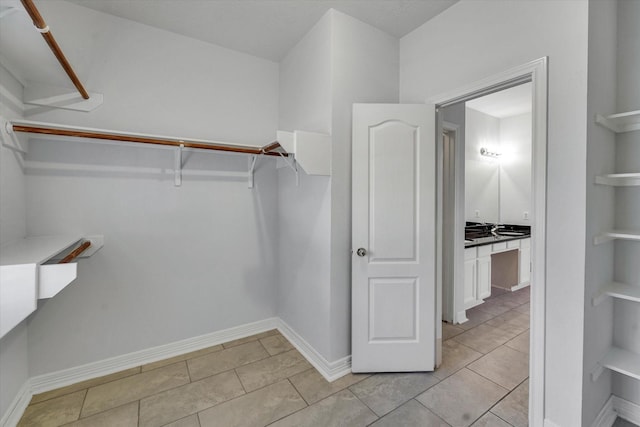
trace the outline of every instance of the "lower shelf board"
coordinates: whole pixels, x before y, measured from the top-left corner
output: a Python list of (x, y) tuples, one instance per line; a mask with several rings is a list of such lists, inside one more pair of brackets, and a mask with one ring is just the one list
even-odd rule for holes
[(604, 300), (609, 297), (631, 301), (636, 302), (640, 302), (640, 286), (634, 286), (617, 282), (612, 282), (603, 287), (597, 295), (593, 297), (592, 301), (594, 306), (600, 304)]
[(605, 368), (633, 378), (640, 381), (640, 355), (633, 352), (616, 347), (612, 347), (603, 359), (599, 363), (598, 368), (593, 372), (592, 377), (593, 381), (597, 380), (600, 375)]
[(623, 174), (612, 174), (596, 176), (595, 183), (597, 184), (615, 186), (640, 186), (640, 173), (625, 173)]
[(634, 230), (611, 230), (599, 234), (595, 236), (593, 241), (595, 245), (601, 244), (613, 240), (618, 239), (625, 240), (640, 241), (640, 231)]

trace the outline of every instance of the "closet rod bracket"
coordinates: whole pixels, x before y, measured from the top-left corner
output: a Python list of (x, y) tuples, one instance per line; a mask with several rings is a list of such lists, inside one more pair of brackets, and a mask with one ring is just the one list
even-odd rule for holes
[(257, 163), (258, 157), (257, 155), (251, 155), (248, 160), (248, 188), (251, 189), (254, 187), (254, 176), (255, 168)]
[(9, 139), (13, 142), (13, 144), (7, 143), (4, 133), (2, 136), (2, 146), (3, 146), (15, 152), (17, 152), (23, 155), (27, 155), (27, 151), (23, 148), (13, 128), (13, 124), (9, 121), (1, 120), (4, 121), (4, 130)]
[(174, 184), (176, 187), (180, 187), (182, 183), (182, 170), (183, 164), (182, 155), (184, 147), (184, 143), (181, 141), (180, 145), (176, 148), (175, 152), (174, 163)]
[(296, 180), (296, 186), (299, 186), (299, 172), (297, 163), (295, 157), (295, 155), (290, 153), (288, 157), (284, 157), (283, 153), (278, 152), (287, 166), (292, 169), (295, 174)]

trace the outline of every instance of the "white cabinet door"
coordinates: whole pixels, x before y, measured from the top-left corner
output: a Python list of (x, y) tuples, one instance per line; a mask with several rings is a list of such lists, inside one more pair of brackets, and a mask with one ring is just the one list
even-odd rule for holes
[(476, 305), (477, 298), (476, 297), (477, 285), (476, 258), (469, 260), (465, 260), (464, 265), (464, 301), (465, 309), (469, 308)]
[(435, 287), (436, 192), (435, 109), (434, 105), (355, 104), (353, 111), (353, 185), (352, 236), (353, 246), (352, 279), (352, 371), (359, 372), (432, 371), (435, 366)]
[(487, 298), (491, 295), (491, 256), (477, 258), (477, 297), (479, 300)]
[(531, 276), (531, 268), (530, 264), (531, 260), (531, 254), (530, 239), (522, 239), (521, 244), (519, 255), (519, 285), (525, 284), (530, 282)]

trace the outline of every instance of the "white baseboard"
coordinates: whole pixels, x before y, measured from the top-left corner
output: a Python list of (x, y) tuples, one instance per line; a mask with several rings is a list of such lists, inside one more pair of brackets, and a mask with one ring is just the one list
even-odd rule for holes
[(15, 427), (19, 421), (31, 400), (32, 396), (30, 379), (28, 379), (20, 389), (5, 413), (0, 420), (0, 426), (5, 427)]
[(640, 405), (634, 403), (613, 395), (611, 395), (592, 424), (592, 427), (610, 427), (614, 424), (615, 420), (619, 417), (635, 424), (640, 425)]
[(41, 393), (139, 366), (242, 338), (277, 328), (323, 376), (327, 381), (332, 381), (351, 372), (351, 357), (348, 356), (333, 362), (329, 362), (306, 341), (288, 325), (280, 319), (275, 317), (160, 346), (147, 349), (71, 368), (33, 377), (27, 380), (18, 393), (14, 400), (0, 420), (0, 427), (15, 427), (22, 416), (33, 395)]
[(612, 405), (614, 410), (620, 418), (622, 418), (636, 425), (640, 425), (640, 405), (626, 400), (621, 398), (614, 395), (612, 398)]
[(510, 290), (511, 292), (515, 292), (516, 291), (530, 286), (530, 282), (524, 282), (526, 283), (519, 284), (511, 287)]
[(296, 348), (321, 374), (327, 381), (333, 381), (351, 372), (351, 356), (347, 356), (334, 362), (329, 362), (305, 340), (287, 324), (282, 320), (278, 318), (278, 329)]
[(38, 376), (31, 378), (31, 393), (37, 394), (91, 379), (165, 359), (189, 352), (195, 351), (276, 328), (278, 324), (278, 318), (270, 318), (264, 320), (243, 325), (151, 348), (59, 371)]
[(615, 421), (617, 417), (616, 413), (613, 406), (613, 400), (614, 396), (610, 396), (605, 404), (592, 424), (592, 427), (611, 427)]

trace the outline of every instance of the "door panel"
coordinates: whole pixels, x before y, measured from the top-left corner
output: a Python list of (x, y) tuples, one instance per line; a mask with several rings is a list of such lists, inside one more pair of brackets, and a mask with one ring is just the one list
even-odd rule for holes
[[(370, 244), (370, 262), (416, 261), (416, 227), (417, 223), (415, 202), (417, 189), (416, 172), (417, 128), (404, 122), (393, 120), (371, 127), (369, 131), (369, 159), (370, 171), (369, 200), (370, 206), (369, 210), (371, 218), (369, 235), (371, 239)], [(401, 210), (389, 209), (388, 206), (404, 206)], [(402, 169), (403, 173), (393, 173)]]
[(352, 293), (352, 371), (359, 372), (427, 371), (434, 369), (435, 351), (435, 165), (435, 109), (431, 105), (354, 104), (353, 129), (353, 215), (352, 222), (354, 247)]

